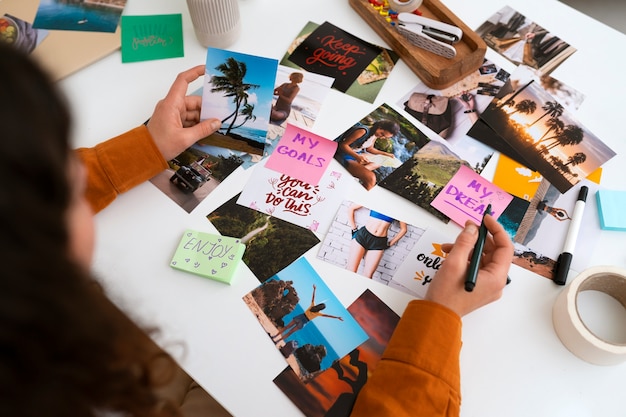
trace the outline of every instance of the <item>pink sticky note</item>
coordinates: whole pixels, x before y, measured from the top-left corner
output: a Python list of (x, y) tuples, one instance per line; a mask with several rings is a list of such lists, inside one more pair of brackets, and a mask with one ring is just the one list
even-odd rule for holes
[(443, 188), (430, 205), (435, 208), (463, 227), (467, 220), (471, 220), (479, 225), (487, 205), (491, 204), (491, 215), (497, 219), (514, 197), (466, 166), (462, 166), (453, 177)]
[(268, 158), (265, 167), (293, 177), (306, 182), (312, 185), (317, 185), (332, 159), (337, 147), (337, 142), (322, 137), (302, 129), (296, 126), (288, 124), (283, 135), (274, 150)]

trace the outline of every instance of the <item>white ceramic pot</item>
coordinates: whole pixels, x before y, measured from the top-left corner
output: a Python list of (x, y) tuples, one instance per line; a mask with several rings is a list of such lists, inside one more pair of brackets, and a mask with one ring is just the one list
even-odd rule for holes
[(230, 46), (239, 38), (241, 30), (241, 23), (238, 0), (186, 0), (194, 28), (195, 33), (198, 40), (203, 46), (224, 49)]

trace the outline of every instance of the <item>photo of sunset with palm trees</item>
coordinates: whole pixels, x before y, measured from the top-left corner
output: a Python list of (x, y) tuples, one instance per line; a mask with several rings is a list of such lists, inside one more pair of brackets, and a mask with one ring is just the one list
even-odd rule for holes
[(614, 156), (615, 152), (608, 147), (597, 137), (580, 123), (569, 110), (543, 88), (537, 73), (524, 66), (520, 66), (512, 75), (496, 97), (483, 113), (480, 118), (563, 194)]

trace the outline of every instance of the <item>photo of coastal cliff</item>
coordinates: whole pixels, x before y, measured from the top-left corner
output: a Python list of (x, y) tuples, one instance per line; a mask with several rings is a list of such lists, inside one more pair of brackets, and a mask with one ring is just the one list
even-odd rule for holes
[(368, 334), (342, 304), (307, 260), (301, 257), (242, 297), (244, 301), (259, 322), (268, 336), (300, 381), (306, 383), (325, 371), (368, 339)]
[(126, 4), (126, 0), (41, 0), (33, 25), (33, 27), (39, 29), (84, 31), (95, 32), (107, 32), (112, 33), (116, 31), (118, 25), (123, 11)]

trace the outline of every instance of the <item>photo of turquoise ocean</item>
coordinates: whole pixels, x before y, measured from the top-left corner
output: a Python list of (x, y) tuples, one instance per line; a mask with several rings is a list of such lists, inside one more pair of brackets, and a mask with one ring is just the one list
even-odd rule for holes
[(127, 0), (41, 0), (33, 25), (35, 28), (57, 30), (68, 30), (98, 32), (115, 32), (125, 5)]

